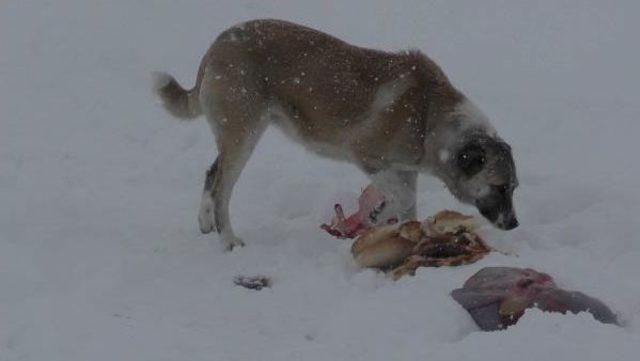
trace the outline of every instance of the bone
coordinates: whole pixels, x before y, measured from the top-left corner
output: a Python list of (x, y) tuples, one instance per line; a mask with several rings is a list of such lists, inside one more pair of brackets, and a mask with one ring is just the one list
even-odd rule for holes
[[(458, 266), (473, 263), (477, 261), (490, 252), (490, 248), (486, 245), (480, 236), (474, 232), (473, 221), (472, 217), (453, 211), (444, 210), (423, 222), (413, 220), (398, 224), (374, 227), (359, 232), (359, 236), (352, 245), (351, 251), (355, 261), (360, 267), (375, 268), (388, 272), (394, 280), (406, 275), (414, 275), (417, 268), (426, 267)], [(332, 226), (324, 225), (330, 233), (346, 234), (344, 226), (347, 223), (339, 210)], [(369, 194), (366, 190), (363, 195), (372, 194), (369, 188)], [(433, 227), (436, 222), (441, 227)]]
[(261, 290), (266, 287), (267, 288), (271, 287), (272, 283), (271, 279), (265, 276), (258, 275), (260, 276), (236, 276), (233, 281), (235, 285), (254, 290)]
[(456, 233), (460, 231), (471, 232), (475, 231), (476, 227), (477, 227), (473, 217), (462, 214), (454, 211), (444, 210), (431, 217), (426, 220), (424, 225), (427, 234), (431, 236)]
[(408, 221), (410, 222), (403, 223), (398, 229), (400, 237), (407, 239), (417, 244), (423, 238), (424, 234), (422, 230), (421, 223), (417, 221)]
[(362, 252), (366, 248), (370, 246), (385, 240), (398, 236), (399, 234), (398, 226), (394, 225), (389, 225), (387, 226), (379, 227), (370, 229), (366, 231), (359, 237), (356, 240), (353, 244), (351, 250), (354, 255)]
[(397, 264), (409, 257), (416, 243), (398, 236), (393, 237), (381, 239), (379, 242), (373, 243), (364, 248), (358, 253), (354, 253), (354, 261), (361, 267), (385, 268)]

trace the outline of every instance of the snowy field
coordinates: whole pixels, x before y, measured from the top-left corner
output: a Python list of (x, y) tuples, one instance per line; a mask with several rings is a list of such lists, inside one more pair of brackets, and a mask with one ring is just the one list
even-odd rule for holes
[[(640, 344), (640, 168), (638, 157), (640, 129), (639, 54), (638, 44), (640, 3), (634, 0), (450, 1), (136, 0), (8, 0), (0, 2), (0, 351), (0, 360), (274, 360), (637, 360)], [(473, 265), (452, 269), (421, 269), (416, 276), (394, 282), (371, 270), (358, 270), (350, 259), (349, 244), (329, 237), (318, 229), (340, 194), (355, 197), (367, 179), (352, 166), (315, 158), (271, 129), (263, 139), (240, 180), (231, 205), (237, 231), (249, 246), (224, 255), (215, 235), (200, 235), (196, 221), (204, 172), (216, 155), (207, 123), (178, 124), (155, 101), (150, 94), (149, 73), (154, 70), (169, 71), (186, 86), (193, 84), (199, 59), (217, 34), (236, 22), (260, 17), (283, 18), (316, 27), (359, 45), (390, 50), (418, 47), (439, 62), (455, 84), (486, 111), (503, 137), (513, 145), (521, 185), (514, 199), (522, 226), (508, 233), (486, 227), (485, 235), (493, 246), (520, 256), (493, 254)], [(531, 267), (552, 274), (560, 285), (598, 297), (623, 317), (624, 328), (600, 324), (587, 314), (565, 316), (528, 311), (517, 325), (503, 332), (483, 333), (447, 294), (479, 269), (494, 265)], [(437, 179), (422, 177), (419, 184), (419, 212), (424, 217), (446, 207), (477, 215), (474, 209), (458, 204)], [(231, 279), (238, 274), (265, 274), (274, 277), (274, 287), (257, 292), (235, 287)]]

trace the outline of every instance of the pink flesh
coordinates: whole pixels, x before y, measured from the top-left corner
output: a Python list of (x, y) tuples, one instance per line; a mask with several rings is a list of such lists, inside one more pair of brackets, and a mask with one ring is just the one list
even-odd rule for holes
[[(606, 305), (597, 299), (588, 296), (580, 292), (563, 290), (557, 287), (550, 275), (530, 269), (524, 269), (505, 267), (486, 267), (479, 271), (466, 281), (463, 287), (452, 291), (451, 296), (468, 311), (476, 323), (481, 329), (490, 331), (504, 328), (517, 322), (527, 308), (536, 307), (544, 311), (566, 313), (590, 312), (598, 320), (605, 323), (619, 324), (617, 317)], [(513, 314), (505, 315), (500, 313), (500, 308), (507, 302), (516, 302), (515, 309), (510, 310)]]
[[(321, 225), (321, 229), (338, 238), (353, 238), (359, 235), (366, 230), (374, 226), (371, 219), (371, 215), (380, 212), (384, 206), (385, 199), (383, 194), (377, 189), (370, 184), (364, 190), (358, 200), (358, 210), (352, 215), (345, 217), (341, 204), (336, 204), (334, 207), (336, 215), (332, 219), (331, 224), (325, 224)], [(386, 220), (384, 223), (395, 223), (397, 220), (394, 218)]]

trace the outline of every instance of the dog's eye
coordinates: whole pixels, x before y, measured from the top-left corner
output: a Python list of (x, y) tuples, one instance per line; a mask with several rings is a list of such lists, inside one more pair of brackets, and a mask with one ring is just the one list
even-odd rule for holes
[(509, 186), (508, 184), (505, 184), (501, 185), (495, 186), (495, 190), (496, 189), (498, 193), (502, 194), (506, 194), (509, 190)]
[(457, 164), (464, 174), (468, 176), (472, 176), (479, 172), (484, 166), (486, 162), (484, 150), (480, 146), (476, 145), (469, 145), (460, 152), (457, 157)]

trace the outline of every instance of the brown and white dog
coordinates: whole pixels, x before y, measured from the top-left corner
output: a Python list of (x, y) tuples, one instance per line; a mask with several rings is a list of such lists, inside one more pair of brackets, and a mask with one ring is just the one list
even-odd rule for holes
[(220, 34), (204, 56), (198, 71), (196, 86), (186, 91), (169, 74), (155, 73), (155, 90), (170, 113), (181, 119), (194, 119), (202, 114), (206, 116), (216, 138), (218, 156), (206, 175), (199, 217), (200, 230), (205, 234), (217, 229), (227, 250), (243, 244), (233, 231), (229, 217), (229, 204), (234, 185), (261, 136), (270, 123), (277, 125), (289, 136), (316, 154), (353, 163), (371, 177), (374, 185), (385, 194), (388, 203), (383, 212), (399, 215), (401, 219), (415, 218), (416, 179), (419, 172), (430, 173), (440, 178), (458, 200), (475, 205), (486, 218), (499, 228), (509, 230), (519, 225), (512, 204), (512, 196), (517, 183), (516, 171), (509, 146), (498, 136), (485, 115), (451, 84), (438, 65), (418, 51), (391, 53), (354, 46), (319, 31), (288, 22), (276, 20), (254, 20), (234, 26)]

